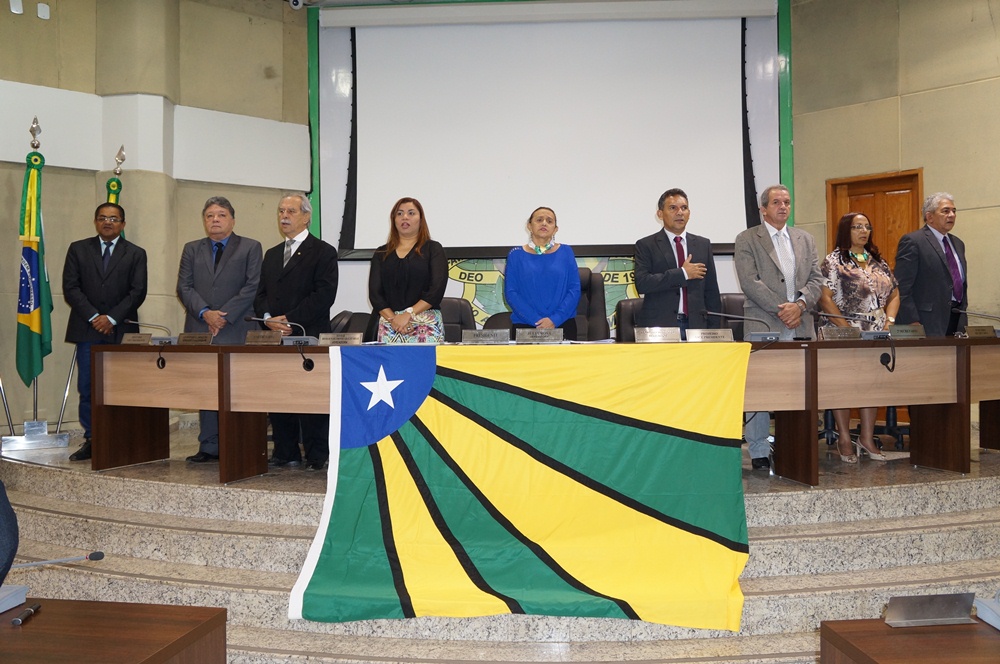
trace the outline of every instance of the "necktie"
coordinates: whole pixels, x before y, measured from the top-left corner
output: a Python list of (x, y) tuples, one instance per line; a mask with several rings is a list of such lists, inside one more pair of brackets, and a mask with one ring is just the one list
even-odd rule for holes
[[(678, 267), (682, 267), (685, 261), (685, 257), (682, 244), (682, 240), (680, 236), (675, 236), (674, 238)], [(681, 287), (682, 303), (681, 309), (679, 313), (684, 314), (688, 314), (688, 296), (686, 286)]]
[(218, 270), (217, 269), (222, 257), (225, 246), (222, 242), (214, 242), (215, 252), (214, 265), (214, 269)]
[(794, 262), (788, 244), (788, 239), (784, 231), (777, 233), (778, 256), (785, 282), (787, 302), (795, 302), (795, 269)]
[(114, 242), (110, 241), (104, 241), (104, 248), (102, 256), (103, 270), (106, 274), (111, 256), (111, 248)]
[(961, 302), (963, 298), (963, 281), (957, 260), (953, 251), (947, 235), (943, 239), (944, 249), (949, 271), (951, 275), (953, 284), (953, 299), (957, 302)]
[(285, 243), (285, 248), (283, 256), (283, 267), (287, 265), (292, 255), (292, 247), (294, 243), (294, 239), (288, 239)]

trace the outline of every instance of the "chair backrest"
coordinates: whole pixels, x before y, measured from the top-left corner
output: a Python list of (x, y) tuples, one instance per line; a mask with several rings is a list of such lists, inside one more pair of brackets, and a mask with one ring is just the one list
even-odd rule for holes
[(616, 305), (616, 341), (621, 342), (630, 343), (635, 342), (635, 321), (636, 315), (641, 309), (643, 302), (643, 298), (634, 298), (630, 299), (622, 299)]
[(331, 320), (331, 332), (336, 333), (340, 333), (345, 332), (352, 316), (352, 312), (348, 310), (344, 310), (335, 315)]
[(482, 326), (484, 330), (506, 329), (509, 331), (511, 327), (511, 311), (500, 311), (489, 316)]
[(440, 306), (444, 327), (445, 342), (457, 343), (462, 341), (462, 330), (476, 330), (475, 320), (472, 307), (470, 302), (462, 298), (450, 297), (443, 297)]
[(610, 327), (607, 319), (606, 304), (603, 276), (601, 272), (592, 272), (588, 267), (580, 267), (579, 272), (581, 284), (581, 293), (576, 315), (577, 333), (577, 340), (584, 341), (590, 341), (606, 339), (610, 338)]
[(363, 341), (367, 342), (376, 340), (377, 332), (377, 321), (375, 317), (372, 313), (355, 312), (351, 314), (350, 319), (346, 327), (341, 331), (349, 333), (357, 333), (359, 332), (363, 334)]
[[(722, 313), (738, 316), (744, 316), (744, 309), (745, 295), (741, 292), (735, 292), (731, 293), (721, 293)], [(744, 336), (744, 321), (732, 319), (724, 319), (723, 323), (733, 330), (733, 340), (742, 341)]]

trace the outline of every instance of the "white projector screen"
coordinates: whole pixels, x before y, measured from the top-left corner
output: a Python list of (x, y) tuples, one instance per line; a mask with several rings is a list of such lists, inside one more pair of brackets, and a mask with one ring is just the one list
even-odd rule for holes
[(717, 243), (730, 243), (745, 227), (741, 82), (741, 20), (734, 19), (624, 21), (356, 28), (352, 63), (348, 29), (324, 29), (321, 69), (333, 91), (321, 98), (324, 234), (329, 241), (343, 211), (350, 132), (351, 83), (356, 113), (356, 235), (351, 249), (368, 250), (386, 242), (391, 206), (403, 195), (422, 201), (433, 237), (447, 248), (506, 247), (524, 242), (527, 215), (539, 205), (551, 206), (559, 216), (559, 240), (578, 248), (590, 245), (628, 245), (660, 228), (655, 215), (658, 196), (669, 187), (680, 187), (688, 193), (692, 210), (690, 230)]

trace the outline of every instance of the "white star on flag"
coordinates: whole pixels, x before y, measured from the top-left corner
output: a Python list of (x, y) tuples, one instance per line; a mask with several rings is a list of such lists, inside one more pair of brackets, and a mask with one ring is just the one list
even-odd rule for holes
[(371, 399), (368, 407), (368, 411), (380, 402), (384, 402), (394, 409), (394, 405), (391, 394), (392, 390), (404, 382), (403, 380), (387, 380), (384, 371), (384, 367), (380, 365), (378, 377), (376, 381), (370, 382), (361, 382), (360, 384), (372, 393)]

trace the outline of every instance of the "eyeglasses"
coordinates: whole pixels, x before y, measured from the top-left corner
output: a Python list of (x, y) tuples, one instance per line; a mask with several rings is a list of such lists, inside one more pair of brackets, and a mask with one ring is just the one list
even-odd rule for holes
[(100, 222), (105, 222), (118, 223), (122, 221), (121, 217), (113, 216), (107, 216), (101, 215), (96, 217), (96, 220)]
[(871, 231), (873, 227), (866, 225), (852, 225), (851, 228), (853, 230), (862, 230)]

